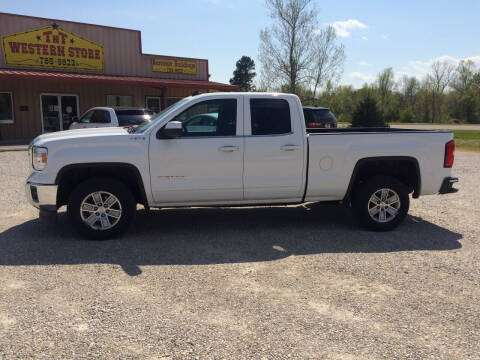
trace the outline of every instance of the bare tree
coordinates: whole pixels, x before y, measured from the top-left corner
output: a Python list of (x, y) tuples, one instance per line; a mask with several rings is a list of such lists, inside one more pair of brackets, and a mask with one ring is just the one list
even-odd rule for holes
[(414, 76), (410, 77), (408, 75), (404, 75), (401, 79), (399, 83), (400, 92), (403, 96), (404, 102), (406, 106), (413, 106), (415, 102), (416, 95), (420, 88), (420, 84), (418, 80)]
[(451, 64), (447, 62), (435, 61), (431, 66), (431, 73), (428, 74), (426, 80), (429, 85), (430, 93), (431, 91), (432, 115), (432, 122), (436, 122), (439, 121), (440, 110), (442, 99), (443, 94), (445, 90), (450, 83), (454, 76), (455, 67)]
[(268, 82), (273, 82), (278, 86), (287, 85), (289, 92), (296, 93), (300, 84), (306, 81), (308, 77), (308, 71), (311, 66), (312, 58), (312, 45), (317, 25), (317, 14), (312, 5), (312, 0), (265, 0), (270, 12), (270, 16), (273, 21), (272, 25), (268, 28), (261, 30), (260, 37), (259, 58), (263, 66), (262, 75), (270, 78)]
[(332, 26), (329, 26), (324, 29), (318, 30), (313, 43), (311, 78), (313, 90), (313, 98), (316, 98), (317, 89), (333, 83), (342, 75), (345, 58), (344, 45), (336, 43), (337, 36), (335, 30)]

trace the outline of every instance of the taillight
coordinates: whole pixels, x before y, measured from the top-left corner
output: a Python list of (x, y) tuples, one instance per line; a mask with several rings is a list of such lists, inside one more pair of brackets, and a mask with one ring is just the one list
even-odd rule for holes
[(307, 128), (323, 128), (324, 126), (324, 124), (320, 123), (316, 123), (311, 122), (307, 123)]
[(445, 146), (445, 150), (444, 165), (445, 168), (450, 168), (453, 166), (454, 160), (455, 143), (454, 140), (450, 140), (452, 141), (447, 142)]

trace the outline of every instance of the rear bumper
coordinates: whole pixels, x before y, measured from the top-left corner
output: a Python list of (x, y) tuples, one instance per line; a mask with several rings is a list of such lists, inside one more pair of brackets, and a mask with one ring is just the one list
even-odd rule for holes
[(453, 184), (457, 183), (459, 181), (458, 177), (445, 177), (443, 181), (441, 187), (439, 191), (439, 194), (443, 194), (454, 193), (458, 191), (458, 189), (454, 188), (453, 189)]
[(56, 205), (58, 185), (53, 185), (41, 184), (30, 182), (26, 182), (25, 189), (28, 202), (33, 206), (41, 210), (52, 211), (57, 211), (57, 203)]

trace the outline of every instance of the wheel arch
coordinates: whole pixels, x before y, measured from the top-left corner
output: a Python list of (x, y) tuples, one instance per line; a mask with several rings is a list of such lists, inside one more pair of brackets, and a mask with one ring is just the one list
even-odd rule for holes
[(148, 203), (145, 188), (140, 172), (136, 166), (129, 163), (109, 162), (107, 163), (79, 163), (67, 165), (60, 169), (55, 179), (55, 184), (58, 185), (57, 198), (57, 206), (59, 207), (66, 204), (70, 193), (80, 183), (90, 178), (98, 176), (105, 176), (112, 177), (122, 182), (130, 188), (136, 201), (147, 206)]
[(394, 177), (409, 187), (411, 193), (413, 191), (412, 198), (419, 198), (421, 187), (421, 178), (420, 167), (417, 159), (409, 156), (381, 156), (379, 157), (368, 157), (360, 159), (355, 164), (343, 202), (347, 204), (350, 202), (353, 190), (358, 183), (368, 177), (381, 175)]

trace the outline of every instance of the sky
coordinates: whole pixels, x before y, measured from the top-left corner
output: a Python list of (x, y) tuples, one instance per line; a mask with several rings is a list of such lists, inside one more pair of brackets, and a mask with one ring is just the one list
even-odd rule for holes
[[(480, 0), (405, 0), (399, 1), (377, 0), (314, 0), (321, 26), (333, 25), (336, 30), (339, 42), (345, 45), (346, 62), (341, 83), (360, 87), (363, 83), (374, 81), (377, 73), (388, 67), (392, 67), (398, 80), (404, 74), (422, 77), (427, 73), (432, 62), (438, 59), (456, 63), (463, 59), (472, 59), (480, 67)], [(11, 1), (1, 0), (0, 12), (5, 12), (136, 29), (142, 31), (142, 46), (145, 53), (208, 59), (212, 81), (227, 82), (232, 76), (236, 61), (243, 55), (251, 56), (256, 62), (258, 74), (261, 65), (258, 61), (259, 31), (272, 23), (263, 0), (183, 0), (165, 1), (84, 0), (77, 2), (51, 0), (46, 1)]]

